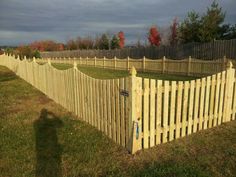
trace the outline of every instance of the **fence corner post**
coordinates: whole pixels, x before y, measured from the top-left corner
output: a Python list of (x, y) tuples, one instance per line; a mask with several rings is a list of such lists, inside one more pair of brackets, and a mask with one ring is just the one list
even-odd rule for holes
[(136, 76), (137, 72), (135, 68), (133, 66), (130, 71), (129, 94), (130, 92), (129, 107), (130, 107), (129, 112), (129, 133), (129, 137), (127, 146), (128, 150), (131, 154), (133, 154), (139, 150), (141, 149), (140, 132), (140, 117), (138, 117), (138, 113), (137, 112), (139, 108), (138, 109), (136, 105), (137, 97), (137, 78)]
[(225, 97), (225, 105), (223, 115), (223, 122), (227, 122), (231, 120), (231, 114), (232, 110), (231, 110), (233, 98), (233, 87), (235, 75), (235, 70), (233, 69), (233, 65), (231, 61), (228, 61), (227, 66), (226, 74)]

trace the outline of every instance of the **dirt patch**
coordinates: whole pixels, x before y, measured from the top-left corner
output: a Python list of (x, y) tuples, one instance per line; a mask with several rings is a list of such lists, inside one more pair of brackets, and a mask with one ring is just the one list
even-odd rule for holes
[(38, 102), (39, 104), (43, 104), (44, 105), (50, 103), (48, 102), (52, 102), (52, 100), (46, 96), (44, 95), (40, 95), (38, 98)]

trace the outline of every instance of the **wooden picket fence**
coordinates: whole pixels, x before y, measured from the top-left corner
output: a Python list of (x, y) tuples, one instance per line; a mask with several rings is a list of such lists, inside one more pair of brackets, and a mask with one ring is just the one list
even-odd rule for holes
[[(212, 74), (220, 72), (226, 69), (227, 60), (226, 57), (216, 60), (209, 60), (211, 61), (204, 60), (200, 60), (189, 57), (189, 58), (181, 60), (177, 60), (167, 59), (164, 57), (160, 59), (153, 60), (145, 58), (139, 59), (134, 59), (128, 58), (124, 59), (112, 58), (114, 59), (100, 58), (90, 58), (50, 58), (51, 62), (58, 63), (69, 63), (73, 64), (75, 60), (79, 65), (84, 65), (96, 67), (113, 69), (122, 70), (130, 70), (134, 66), (137, 71), (146, 72), (152, 72), (170, 74), (168, 73), (175, 74), (193, 76), (203, 76)], [(47, 62), (48, 59), (41, 59), (37, 60)]]
[(136, 77), (136, 71), (133, 66), (130, 76), (125, 78), (106, 80), (101, 80), (92, 78), (80, 72), (77, 68), (77, 63), (74, 61), (74, 68), (66, 70), (58, 70), (51, 66), (50, 60), (44, 65), (37, 64), (35, 60), (29, 62), (26, 60), (21, 61), (10, 56), (2, 55), (0, 58), (0, 64), (8, 67), (19, 76), (40, 90), (53, 100), (77, 115), (80, 119), (90, 124), (108, 136), (117, 143), (127, 148), (132, 154), (139, 150), (149, 148), (153, 146), (186, 136), (201, 130), (210, 128), (235, 119), (236, 117), (236, 87), (235, 68), (234, 70), (230, 61), (226, 70), (214, 74), (200, 79), (189, 81), (166, 81)]

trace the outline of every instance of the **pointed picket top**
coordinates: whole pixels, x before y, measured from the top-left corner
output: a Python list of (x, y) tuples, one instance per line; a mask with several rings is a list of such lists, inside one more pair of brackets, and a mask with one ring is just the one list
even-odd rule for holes
[(136, 76), (137, 72), (134, 66), (133, 65), (130, 71), (131, 76)]
[(228, 61), (227, 64), (227, 69), (232, 69), (233, 67), (233, 65), (231, 61)]

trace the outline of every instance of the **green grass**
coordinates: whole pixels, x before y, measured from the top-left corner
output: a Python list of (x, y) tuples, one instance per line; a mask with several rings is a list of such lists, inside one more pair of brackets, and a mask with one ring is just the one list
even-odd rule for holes
[(117, 145), (99, 131), (87, 124), (81, 121), (38, 91), (29, 84), (15, 76), (14, 74), (4, 67), (0, 67), (0, 177), (59, 177), (63, 176), (67, 177), (88, 176), (115, 176), (119, 177), (126, 176), (189, 177), (236, 177), (236, 171), (235, 167), (236, 161), (236, 120), (215, 128), (197, 133), (187, 137), (154, 147), (148, 150), (143, 150), (138, 152), (134, 155), (130, 155), (125, 149)]
[[(129, 71), (122, 70), (118, 70), (103, 68), (92, 67), (90, 66), (78, 65), (78, 69), (82, 72), (94, 78), (103, 79), (107, 79), (120, 78), (129, 76)], [(138, 72), (137, 76), (140, 77), (153, 79), (168, 80), (180, 81), (193, 80), (199, 78), (197, 77), (187, 76), (179, 75), (161, 74), (150, 72)], [(54, 63), (53, 62), (52, 66), (58, 69), (63, 70), (73, 67), (74, 66), (70, 64)]]

